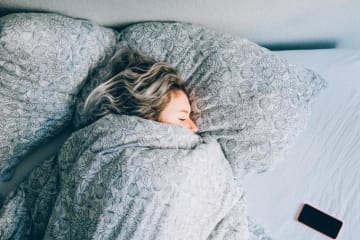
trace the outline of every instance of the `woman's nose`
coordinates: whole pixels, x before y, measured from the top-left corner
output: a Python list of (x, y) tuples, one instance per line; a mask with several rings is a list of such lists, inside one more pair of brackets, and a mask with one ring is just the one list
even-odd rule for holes
[(195, 124), (190, 118), (187, 124), (187, 129), (188, 127), (191, 131), (196, 132), (198, 131), (198, 128)]

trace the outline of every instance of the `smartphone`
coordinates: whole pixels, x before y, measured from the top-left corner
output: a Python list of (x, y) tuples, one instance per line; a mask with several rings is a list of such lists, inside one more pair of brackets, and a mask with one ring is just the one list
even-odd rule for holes
[(303, 206), (301, 210), (298, 215), (297, 220), (313, 229), (318, 231), (323, 234), (331, 238), (336, 239), (341, 228), (343, 223), (339, 220), (323, 212), (308, 204), (303, 204)]

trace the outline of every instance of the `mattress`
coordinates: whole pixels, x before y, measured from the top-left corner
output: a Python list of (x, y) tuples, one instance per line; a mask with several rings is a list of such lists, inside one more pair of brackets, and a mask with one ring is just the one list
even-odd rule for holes
[(275, 53), (295, 64), (304, 66), (314, 70), (322, 75), (328, 82), (328, 88), (312, 106), (312, 114), (305, 130), (297, 139), (295, 145), (287, 152), (285, 160), (279, 163), (274, 170), (262, 174), (252, 175), (247, 178), (245, 184), (249, 214), (253, 220), (263, 226), (273, 239), (314, 240), (328, 239), (323, 235), (299, 223), (296, 217), (303, 203), (308, 203), (343, 221), (343, 226), (337, 238), (347, 240), (358, 239), (360, 232), (360, 143), (360, 53), (352, 50), (331, 49), (324, 50), (281, 51)]
[[(328, 82), (328, 89), (315, 101), (309, 121), (305, 130), (297, 139), (295, 144), (286, 155), (286, 160), (279, 163), (274, 170), (259, 174), (248, 176), (245, 182), (245, 192), (247, 193), (248, 213), (252, 221), (264, 227), (265, 231), (274, 240), (290, 239), (295, 240), (319, 240), (327, 238), (297, 222), (295, 218), (303, 203), (308, 203), (342, 220), (344, 225), (337, 239), (351, 240), (360, 235), (359, 225), (360, 221), (360, 181), (360, 82), (358, 77), (360, 73), (360, 54), (354, 50), (331, 49), (324, 50), (281, 51), (274, 53), (294, 64), (304, 66), (314, 70), (322, 75)], [(69, 130), (30, 155), (18, 168), (14, 179), (5, 185), (0, 186), (1, 192), (5, 193), (14, 188), (37, 164), (60, 148), (62, 144), (72, 131)]]

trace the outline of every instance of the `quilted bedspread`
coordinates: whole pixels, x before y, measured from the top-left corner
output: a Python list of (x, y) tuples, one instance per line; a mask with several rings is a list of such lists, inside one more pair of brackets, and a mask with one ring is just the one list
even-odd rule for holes
[(109, 115), (92, 125), (75, 133), (65, 145), (58, 156), (61, 188), (46, 232), (45, 239), (91, 239), (205, 239), (217, 225), (235, 205), (241, 195), (237, 192), (230, 166), (223, 155), (220, 147), (213, 139), (203, 143), (199, 136), (186, 129), (129, 116)]
[[(48, 170), (35, 171), (18, 189), (16, 193), (11, 194), (3, 207), (1, 222), (2, 239), (12, 238), (19, 239), (29, 237), (52, 239), (183, 239), (191, 240), (210, 239), (250, 239), (249, 228), (243, 191), (239, 179), (234, 176), (232, 170), (217, 141), (211, 137), (201, 137), (185, 128), (131, 116), (109, 114), (90, 125), (73, 133), (50, 164)], [(31, 185), (44, 185), (35, 191), (31, 189)], [(45, 178), (44, 183), (38, 182)]]

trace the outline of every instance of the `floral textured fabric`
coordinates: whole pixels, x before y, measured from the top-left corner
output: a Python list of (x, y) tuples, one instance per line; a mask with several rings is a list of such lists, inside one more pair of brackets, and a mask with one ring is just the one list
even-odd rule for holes
[(175, 239), (198, 240), (202, 239), (213, 240), (253, 240), (270, 239), (261, 227), (251, 222), (246, 216), (246, 203), (241, 186), (237, 185), (229, 164), (225, 158), (217, 141), (209, 137), (203, 139), (184, 128), (151, 121), (136, 117), (113, 115), (108, 115), (97, 122), (73, 134), (65, 144), (58, 154), (45, 161), (15, 190), (7, 196), (0, 209), (0, 239), (129, 239)]
[(76, 132), (68, 139), (58, 154), (43, 162), (18, 188), (9, 195), (2, 205), (0, 223), (0, 239), (136, 239), (223, 240), (262, 239), (264, 232), (260, 232), (258, 227), (248, 220), (243, 190), (236, 182), (230, 166), (216, 140), (211, 137), (202, 138), (185, 128), (152, 121), (132, 116), (120, 115), (107, 115), (91, 125)]
[(213, 31), (196, 25), (184, 23), (168, 23), (152, 22), (133, 25), (119, 32), (119, 42), (146, 55), (153, 56), (156, 60), (171, 63), (183, 74), (189, 92), (193, 114), (201, 136), (211, 135), (217, 139), (237, 176), (250, 172), (261, 172), (268, 169), (281, 159), (284, 152), (293, 142), (295, 138), (304, 127), (310, 110), (311, 104), (318, 94), (326, 85), (326, 81), (317, 74), (310, 70), (294, 66), (282, 59), (273, 55), (270, 51), (242, 38)]
[[(44, 238), (49, 239), (177, 239), (223, 239), (221, 233), (226, 232), (230, 239), (244, 239), (248, 235), (245, 206), (242, 200), (242, 190), (235, 183), (231, 168), (223, 154), (220, 145), (211, 137), (203, 139), (186, 128), (157, 122), (131, 116), (109, 114), (93, 124), (76, 132), (69, 138), (60, 151), (57, 160), (57, 166), (45, 165), (41, 170), (50, 169), (50, 173), (57, 168), (60, 173), (57, 182), (50, 177), (43, 188), (52, 193), (51, 189), (59, 189), (53, 211), (45, 211), (45, 216), (38, 214), (37, 228), (33, 227), (37, 233), (41, 232), (41, 218), (46, 219), (46, 214), (51, 214)], [(38, 208), (52, 206), (53, 201), (45, 198), (42, 204), (38, 201)], [(236, 212), (236, 218), (231, 218), (231, 224), (227, 224), (227, 216), (232, 212)], [(22, 235), (21, 230), (25, 228), (17, 227), (18, 235)], [(27, 201), (35, 201), (30, 199), (37, 199), (30, 196)], [(242, 227), (233, 229), (235, 224)], [(38, 194), (38, 199), (42, 199), (41, 194)]]
[(53, 208), (59, 189), (57, 155), (54, 155), (46, 160), (38, 167), (34, 169), (29, 176), (22, 182), (18, 188), (9, 193), (2, 203), (0, 201), (0, 239), (5, 240), (10, 239), (14, 240), (21, 239), (43, 239), (44, 232)]
[(76, 96), (86, 79), (89, 72), (103, 60), (105, 55), (114, 50), (116, 39), (114, 31), (97, 25), (85, 20), (79, 20), (54, 14), (26, 13), (19, 13), (4, 16), (0, 18), (0, 126), (2, 130), (0, 137), (0, 181), (6, 181), (12, 177), (14, 168), (24, 156), (49, 139), (64, 130), (71, 122)]
[[(160, 123), (131, 116), (109, 114), (93, 124), (76, 132), (64, 145), (58, 156), (60, 175), (60, 191), (46, 230), (45, 239), (128, 239), (206, 239), (219, 221), (225, 217), (241, 197), (241, 193), (236, 187), (230, 166), (224, 156), (216, 140), (210, 138), (204, 140), (186, 128)], [(238, 217), (246, 220), (246, 215)]]

